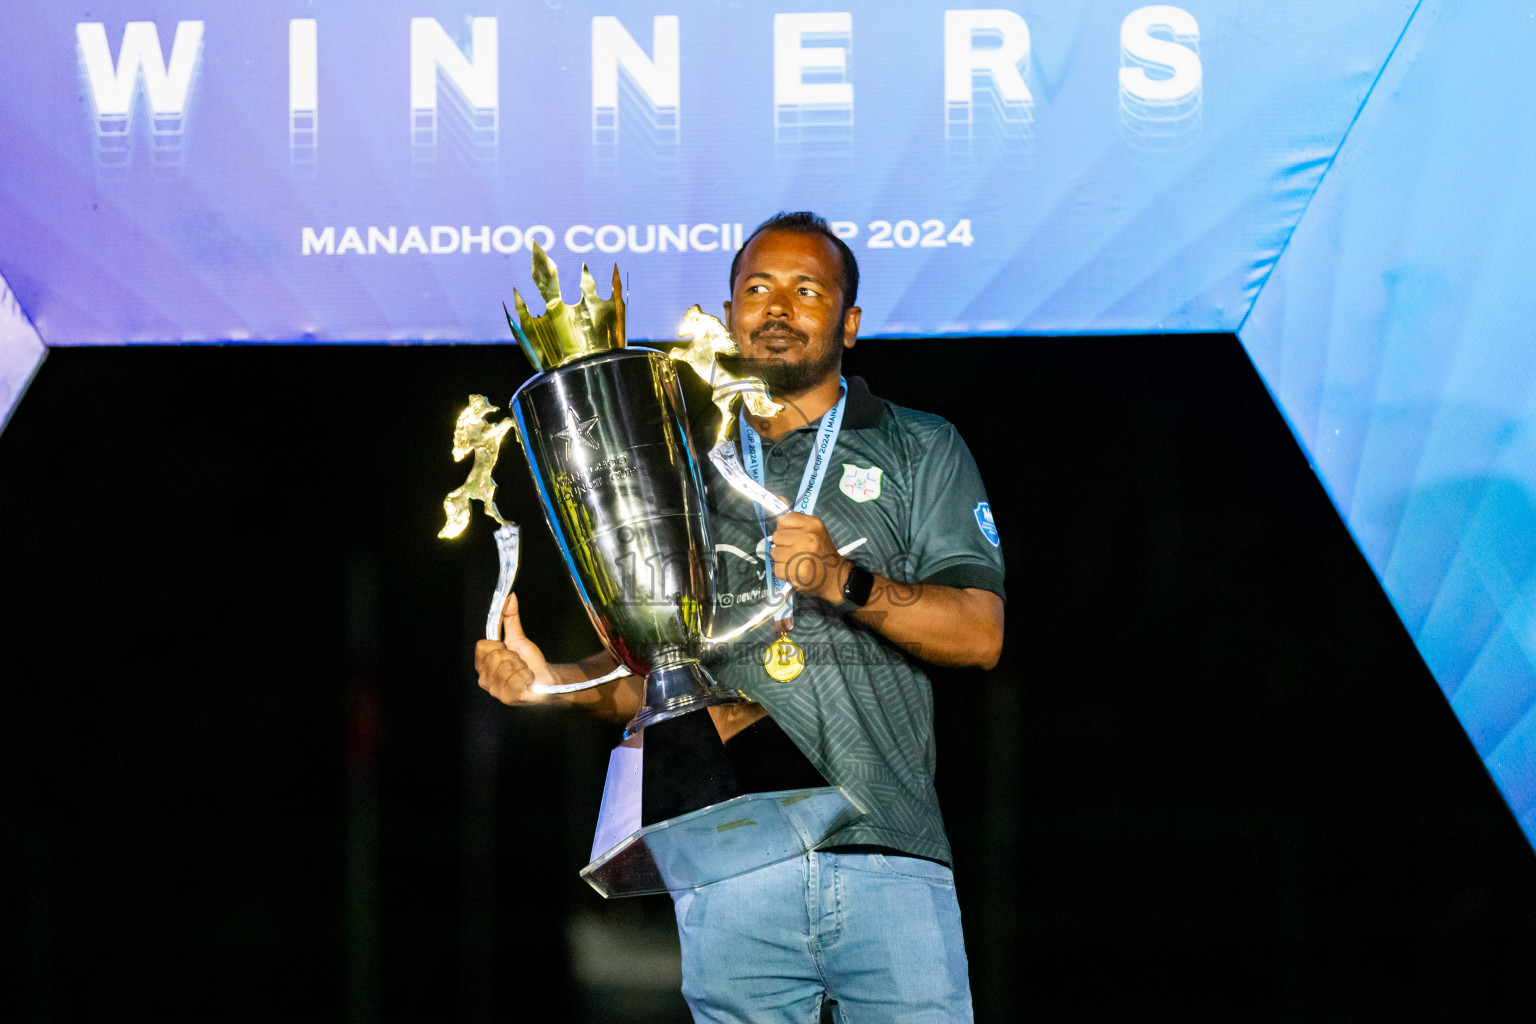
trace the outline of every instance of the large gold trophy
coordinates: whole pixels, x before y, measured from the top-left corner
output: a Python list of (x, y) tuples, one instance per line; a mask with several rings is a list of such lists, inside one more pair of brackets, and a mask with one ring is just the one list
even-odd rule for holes
[[(440, 536), (458, 536), (467, 524), (472, 499), (500, 524), (496, 534), (502, 569), (487, 621), (487, 637), (498, 640), (500, 608), (515, 581), (518, 534), (496, 509), (491, 474), (502, 438), (514, 422), (550, 529), (597, 635), (620, 664), (606, 677), (542, 690), (554, 693), (605, 684), (630, 672), (645, 677), (645, 700), (613, 755), (592, 861), (582, 873), (605, 896), (690, 888), (798, 855), (862, 813), (838, 787), (734, 796), (655, 823), (640, 820), (645, 729), (711, 705), (740, 702), (746, 697), (717, 683), (700, 662), (710, 649), (738, 637), (781, 609), (771, 605), (724, 635), (711, 634), (715, 605), (713, 557), (700, 462), (689, 431), (674, 361), (687, 361), (709, 382), (729, 424), (731, 403), (739, 395), (763, 416), (777, 411), (761, 380), (727, 375), (715, 358), (736, 353), (724, 324), (692, 307), (680, 332), (694, 342), (668, 355), (625, 344), (624, 305), (616, 267), (611, 298), (599, 299), (593, 278), (583, 265), (578, 303), (564, 303), (553, 261), (535, 244), (532, 275), (547, 308), (536, 318), (514, 290), (517, 319), (506, 319), (537, 373), (511, 398), (511, 420), (488, 421), (495, 407), (476, 395), (458, 419), (454, 440), (455, 459), (476, 455), (470, 479), (445, 500), (448, 522)], [(787, 508), (742, 471), (724, 426), (709, 457), (730, 483), (777, 515)], [(712, 728), (693, 733), (719, 745)]]

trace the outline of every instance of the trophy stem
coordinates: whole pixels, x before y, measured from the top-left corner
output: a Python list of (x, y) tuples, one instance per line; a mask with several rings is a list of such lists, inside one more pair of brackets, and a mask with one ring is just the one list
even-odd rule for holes
[(679, 654), (674, 660), (664, 662), (659, 655), (646, 679), (645, 705), (625, 727), (624, 737), (628, 739), (646, 727), (708, 706), (741, 703), (746, 699), (740, 692), (723, 686), (710, 676), (697, 659)]

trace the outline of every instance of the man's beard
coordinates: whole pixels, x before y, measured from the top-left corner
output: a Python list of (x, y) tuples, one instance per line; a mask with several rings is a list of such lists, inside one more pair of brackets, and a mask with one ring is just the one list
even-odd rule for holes
[[(840, 321), (834, 325), (831, 342), (823, 356), (818, 360), (789, 363), (778, 357), (762, 359), (750, 359), (743, 356), (720, 356), (719, 361), (722, 368), (737, 376), (761, 378), (773, 396), (791, 397), (803, 394), (837, 373), (840, 368), (845, 331)], [(775, 331), (765, 331), (760, 327), (753, 335), (754, 340), (775, 334), (796, 336), (803, 341), (808, 340), (804, 333), (791, 328)]]

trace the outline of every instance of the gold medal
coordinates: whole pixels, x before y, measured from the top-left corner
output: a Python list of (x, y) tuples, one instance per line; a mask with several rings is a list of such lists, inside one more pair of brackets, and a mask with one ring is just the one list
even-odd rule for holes
[(763, 653), (763, 663), (765, 670), (770, 677), (781, 682), (793, 681), (805, 668), (805, 658), (803, 650), (785, 635), (780, 635), (777, 639), (767, 646)]

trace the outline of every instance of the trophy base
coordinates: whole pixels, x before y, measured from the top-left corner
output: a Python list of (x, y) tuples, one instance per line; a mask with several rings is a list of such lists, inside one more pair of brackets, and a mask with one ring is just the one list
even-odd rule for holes
[(644, 728), (708, 706), (741, 703), (747, 700), (740, 692), (720, 685), (703, 668), (697, 660), (690, 659), (665, 665), (654, 666), (647, 677), (645, 705), (625, 727), (624, 739), (632, 737)]
[(589, 863), (579, 874), (604, 898), (689, 890), (787, 860), (814, 849), (844, 825), (863, 815), (863, 811), (841, 787), (829, 787), (746, 794), (638, 829)]

